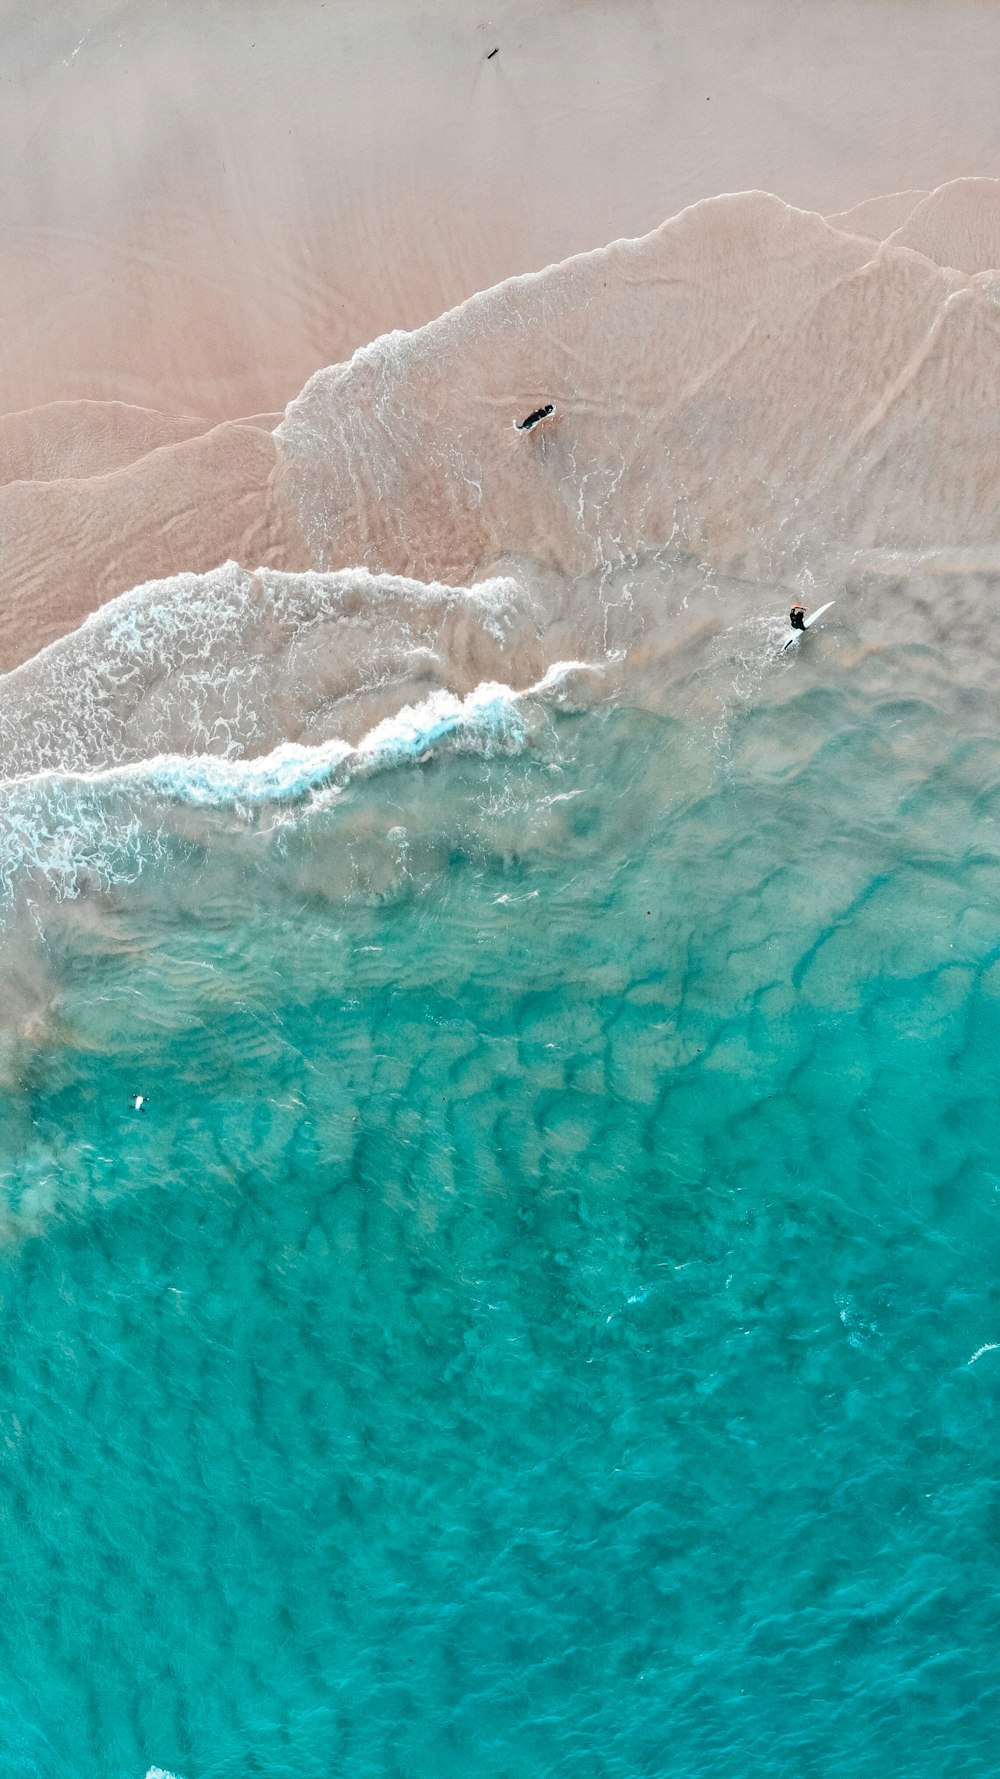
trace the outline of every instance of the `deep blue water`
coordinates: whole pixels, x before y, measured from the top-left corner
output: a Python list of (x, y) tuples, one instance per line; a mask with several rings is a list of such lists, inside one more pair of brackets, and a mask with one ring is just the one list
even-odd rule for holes
[(47, 908), (40, 945), (55, 988), (52, 1019), (20, 1042), (0, 1109), (7, 1230), (0, 1256), (0, 1553), (0, 1767), (6, 1779), (141, 1779), (152, 1764), (189, 1779), (468, 1779), (948, 1778), (994, 1771), (1000, 1735), (996, 1640), (1000, 1543), (1000, 937), (997, 922), (997, 736), (926, 701), (885, 697), (859, 681), (747, 713), (719, 749), (683, 726), (625, 710), (559, 721), (554, 755), (437, 760), (355, 786), (338, 806), (273, 833), (176, 837), (84, 922), (78, 904)]

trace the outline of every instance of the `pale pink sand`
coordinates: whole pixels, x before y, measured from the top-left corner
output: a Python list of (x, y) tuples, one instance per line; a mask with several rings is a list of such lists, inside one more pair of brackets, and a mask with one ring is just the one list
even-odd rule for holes
[(4, 8), (4, 100), (0, 112), (0, 390), (7, 410), (72, 398), (111, 399), (211, 421), (284, 406), (309, 374), (393, 326), (412, 327), (505, 277), (656, 226), (688, 203), (724, 191), (765, 188), (802, 207), (833, 213), (883, 192), (932, 187), (959, 175), (1000, 173), (1000, 26), (995, 8), (978, 0), (787, 2), (778, 0), (495, 0), (480, 10), (464, 0), (228, 0), (159, 6), (147, 0), (51, 0), (49, 5)]
[(867, 199), (845, 211), (828, 215), (827, 220), (836, 228), (880, 241), (902, 226), (920, 202), (929, 194), (925, 191), (912, 190), (885, 194)]
[(271, 485), (276, 459), (271, 432), (249, 425), (228, 422), (195, 439), (162, 448), (125, 467), (93, 478), (11, 483), (0, 489), (0, 671), (14, 666), (80, 622), (109, 597), (147, 580), (172, 574), (180, 568), (207, 569), (231, 556), (256, 564), (305, 569), (309, 564), (290, 512), (274, 497)]
[[(945, 265), (899, 241), (879, 245), (762, 193), (734, 194), (691, 207), (654, 234), (487, 292), (422, 332), (391, 341), (313, 380), (282, 425), (284, 489), (314, 555), (330, 568), (359, 563), (396, 573), (463, 581), (507, 555), (525, 555), (577, 576), (672, 542), (722, 571), (774, 579), (842, 557), (995, 546), (1000, 537), (1000, 366), (996, 277), (953, 269), (960, 252), (988, 241), (1000, 185), (955, 183), (925, 204)], [(557, 404), (553, 422), (525, 437), (510, 422), (544, 400)]]
[(118, 402), (66, 401), (0, 416), (0, 483), (96, 476), (117, 469), (161, 447), (190, 438), (206, 430), (208, 424), (201, 418), (168, 415)]
[[(621, 243), (486, 291), (418, 332), (391, 335), (312, 379), (277, 431), (280, 477), (270, 436), (231, 424), (93, 483), (15, 484), (0, 497), (27, 517), (22, 597), (46, 617), (45, 588), (73, 584), (83, 600), (102, 556), (74, 544), (80, 524), (126, 541), (132, 553), (109, 569), (125, 585), (160, 535), (143, 517), (166, 514), (190, 560), (218, 547), (221, 522), (243, 562), (293, 560), (288, 513), (300, 518), (302, 560), (329, 568), (330, 574), (249, 573), (235, 565), (138, 590), (6, 680), (0, 700), (0, 773), (117, 764), (184, 749), (258, 755), (289, 741), (357, 740), (378, 721), (439, 690), (462, 696), (486, 678), (530, 688), (559, 663), (574, 662), (570, 701), (625, 695), (632, 703), (719, 720), (719, 698), (753, 696), (794, 592), (814, 605), (836, 598), (841, 670), (856, 647), (946, 642), (949, 667), (979, 696), (996, 675), (987, 629), (1000, 566), (1000, 374), (995, 273), (963, 273), (910, 247), (847, 233), (764, 192), (706, 199), (642, 240)], [(993, 188), (953, 183), (930, 209), (940, 241), (984, 239)], [(31, 536), (53, 538), (59, 553), (33, 588)], [(525, 435), (510, 423), (546, 399), (556, 404), (550, 420)], [(946, 656), (915, 669), (933, 680)]]
[(985, 273), (1000, 267), (1000, 180), (979, 178), (960, 181), (928, 194), (888, 240), (893, 246), (908, 247), (929, 257), (938, 263), (970, 274)]
[[(141, 581), (234, 558), (248, 567), (352, 567), (462, 583), (515, 555), (572, 576), (672, 542), (722, 571), (776, 579), (847, 556), (990, 548), (1000, 536), (1000, 404), (993, 277), (956, 269), (956, 258), (987, 250), (998, 209), (993, 181), (954, 182), (922, 203), (899, 234), (880, 244), (760, 192), (739, 194), (694, 205), (655, 233), (494, 288), (416, 333), (391, 335), (345, 365), (315, 376), (276, 435), (251, 423), (227, 423), (103, 475), (9, 484), (0, 490), (0, 665), (14, 666), (109, 597)], [(526, 436), (510, 422), (547, 399), (557, 403), (554, 422)], [(945, 264), (908, 243), (924, 216)]]
[[(11, 665), (134, 581), (224, 559), (301, 566), (307, 559), (293, 520), (273, 495), (274, 444), (253, 424), (192, 437), (193, 425), (281, 409), (318, 366), (340, 362), (380, 332), (420, 324), (503, 278), (653, 227), (695, 200), (749, 187), (775, 190), (792, 205), (837, 215), (869, 243), (840, 251), (861, 265), (884, 234), (963, 273), (990, 260), (996, 225), (990, 187), (934, 195), (942, 180), (1000, 171), (1000, 30), (995, 9), (976, 0), (787, 6), (782, 0), (658, 0), (496, 0), (487, 14), (460, 0), (227, 0), (159, 7), (148, 0), (55, 0), (45, 8), (8, 5), (4, 14), (5, 80), (0, 119), (0, 399), (8, 414), (0, 443), (0, 665)], [(486, 344), (481, 388), (500, 406), (539, 394), (570, 371), (542, 338), (505, 361), (502, 387)], [(914, 313), (902, 271), (857, 307), (862, 388), (883, 338), (908, 337)], [(803, 431), (793, 404), (812, 388), (805, 367), (791, 381), (778, 354), (778, 379), (763, 405), (782, 439)], [(670, 330), (663, 345), (667, 374), (693, 390), (711, 367), (681, 332), (670, 363)], [(371, 541), (352, 519), (331, 552), (372, 550), (395, 517), (380, 513)], [(759, 340), (738, 385), (754, 401), (753, 378), (776, 370)], [(468, 559), (483, 527), (476, 518), (469, 537), (442, 547), (448, 562)], [(726, 338), (741, 325), (738, 293), (718, 324)], [(700, 296), (710, 315), (722, 301), (709, 280)], [(738, 500), (728, 502), (734, 538), (745, 520)], [(724, 447), (736, 448), (721, 410), (715, 423)], [(748, 486), (759, 473), (754, 457), (736, 468)], [(483, 543), (501, 550), (505, 539), (490, 521)], [(696, 283), (714, 263), (711, 253), (690, 272)], [(859, 435), (842, 440), (849, 472)], [(463, 515), (450, 509), (436, 524), (455, 528)]]

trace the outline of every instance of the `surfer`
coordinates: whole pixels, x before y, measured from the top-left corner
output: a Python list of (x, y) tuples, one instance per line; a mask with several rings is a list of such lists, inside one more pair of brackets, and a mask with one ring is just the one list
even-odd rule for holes
[(548, 403), (535, 410), (520, 422), (514, 422), (515, 429), (523, 431), (530, 430), (539, 423), (554, 413), (554, 404)]
[(808, 609), (802, 603), (794, 603), (791, 608), (789, 615), (789, 621), (793, 630), (805, 630), (805, 620)]

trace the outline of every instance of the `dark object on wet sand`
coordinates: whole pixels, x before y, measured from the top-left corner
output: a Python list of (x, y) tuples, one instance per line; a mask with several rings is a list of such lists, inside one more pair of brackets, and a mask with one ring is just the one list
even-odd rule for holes
[(521, 423), (514, 422), (516, 430), (526, 431), (531, 429), (554, 412), (554, 404), (549, 403), (532, 412)]
[(491, 59), (498, 53), (499, 46), (497, 46), (487, 54), (486, 60)]

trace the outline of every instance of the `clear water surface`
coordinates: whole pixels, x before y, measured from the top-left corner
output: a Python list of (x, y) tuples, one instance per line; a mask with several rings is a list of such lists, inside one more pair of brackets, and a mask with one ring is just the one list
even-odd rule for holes
[(441, 758), (353, 786), (335, 807), (284, 826), (176, 836), (84, 921), (79, 902), (48, 910), (42, 948), (57, 991), (55, 1020), (20, 1050), (0, 1121), (6, 1231), (2, 1248), (0, 1763), (6, 1779), (141, 1779), (152, 1763), (191, 1779), (554, 1779), (751, 1779), (755, 1775), (949, 1779), (993, 1770), (1000, 1726), (996, 1656), (1000, 1530), (1000, 1162), (998, 1156), (997, 734), (980, 712), (960, 722), (861, 673), (735, 720), (723, 748), (695, 729), (625, 709), (556, 720), (548, 742), (516, 758)]

